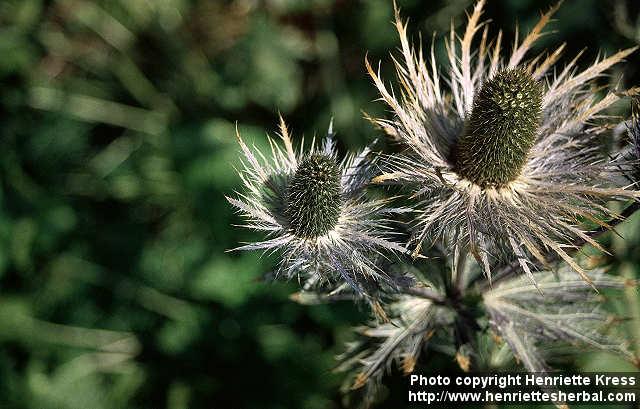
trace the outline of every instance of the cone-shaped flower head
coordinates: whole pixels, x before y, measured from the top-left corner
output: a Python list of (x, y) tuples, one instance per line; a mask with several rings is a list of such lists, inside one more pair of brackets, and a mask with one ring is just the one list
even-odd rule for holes
[(320, 146), (313, 142), (306, 153), (302, 143), (299, 154), (295, 152), (285, 124), (280, 122), (280, 135), (285, 149), (269, 138), (272, 156), (268, 159), (256, 149), (250, 149), (238, 135), (238, 139), (246, 160), (241, 176), (246, 190), (237, 198), (227, 198), (247, 221), (246, 227), (267, 233), (266, 240), (247, 244), (238, 248), (242, 250), (262, 250), (279, 253), (280, 259), (276, 274), (300, 278), (305, 289), (313, 288), (331, 281), (333, 286), (346, 283), (359, 294), (367, 293), (366, 288), (378, 280), (390, 281), (389, 277), (376, 265), (379, 256), (397, 252), (406, 252), (405, 248), (389, 240), (391, 232), (388, 222), (390, 215), (404, 210), (388, 207), (389, 200), (367, 200), (364, 190), (371, 177), (370, 163), (366, 159), (370, 152), (368, 148), (356, 156), (349, 156), (338, 162), (332, 130)]
[(498, 187), (505, 186), (518, 177), (525, 163), (529, 152), (535, 142), (541, 115), (542, 87), (540, 83), (532, 78), (531, 74), (521, 69), (508, 69), (500, 72), (484, 83), (475, 97), (471, 114), (467, 120), (464, 132), (458, 140), (454, 150), (454, 161), (456, 173), (482, 187), (494, 186)]
[(585, 230), (583, 221), (606, 227), (606, 220), (616, 216), (605, 204), (611, 200), (637, 200), (640, 193), (619, 175), (629, 165), (611, 162), (598, 145), (599, 138), (612, 125), (593, 121), (605, 118), (599, 114), (620, 98), (622, 93), (608, 93), (602, 100), (595, 94), (593, 80), (635, 50), (628, 49), (596, 62), (583, 71), (577, 70), (575, 58), (564, 69), (552, 70), (564, 47), (525, 60), (533, 43), (543, 35), (543, 29), (558, 6), (546, 13), (521, 42), (514, 44), (512, 53), (505, 58), (501, 56), (502, 36), (490, 42), (488, 24), (481, 21), (484, 2), (480, 0), (469, 15), (467, 26), (462, 36), (452, 32), (447, 44), (449, 73), (440, 73), (433, 48), (427, 61), (422, 50), (415, 50), (410, 46), (405, 26), (396, 10), (396, 25), (400, 35), (402, 58), (395, 58), (402, 92), (391, 91), (367, 61), (367, 68), (383, 99), (393, 111), (393, 119), (371, 119), (394, 140), (404, 145), (403, 154), (389, 156), (383, 163), (383, 172), (373, 182), (404, 185), (412, 189), (418, 215), (414, 224), (414, 255), (420, 254), (422, 244), (444, 239), (447, 246), (470, 252), (482, 266), (490, 280), (492, 265), (507, 259), (517, 259), (523, 271), (533, 280), (532, 267), (548, 263), (547, 254), (564, 259), (589, 283), (587, 273), (572, 260), (566, 249), (578, 241), (598, 245)]
[(333, 157), (320, 153), (313, 153), (302, 160), (288, 185), (286, 193), (285, 212), (291, 230), (297, 237), (304, 237), (312, 239), (327, 233), (335, 227), (339, 219), (341, 208), (341, 175), (338, 165)]

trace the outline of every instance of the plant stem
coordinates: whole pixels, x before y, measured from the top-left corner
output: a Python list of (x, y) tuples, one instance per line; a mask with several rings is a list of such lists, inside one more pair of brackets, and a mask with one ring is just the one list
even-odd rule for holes
[(427, 299), (432, 301), (436, 304), (447, 304), (447, 298), (443, 295), (429, 288), (419, 287), (411, 287), (402, 290), (403, 294), (412, 295), (418, 297)]

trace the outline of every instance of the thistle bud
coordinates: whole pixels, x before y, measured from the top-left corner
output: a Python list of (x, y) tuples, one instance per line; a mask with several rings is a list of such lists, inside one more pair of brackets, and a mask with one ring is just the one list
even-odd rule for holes
[(527, 72), (521, 69), (509, 69), (500, 72), (484, 83), (474, 99), (472, 111), (465, 125), (465, 129), (454, 150), (456, 173), (482, 187), (502, 187), (518, 177), (526, 161), (527, 156), (536, 139), (536, 132), (540, 121), (543, 89), (541, 85)]
[(299, 237), (312, 239), (327, 233), (335, 227), (341, 212), (341, 182), (339, 168), (334, 158), (320, 153), (314, 153), (302, 160), (287, 188), (285, 207), (285, 215), (288, 220), (290, 230)]

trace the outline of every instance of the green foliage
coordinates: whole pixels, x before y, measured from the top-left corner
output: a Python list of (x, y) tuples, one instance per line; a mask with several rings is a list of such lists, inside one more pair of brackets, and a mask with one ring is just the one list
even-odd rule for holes
[(526, 71), (518, 69), (508, 69), (498, 73), (484, 84), (474, 99), (472, 112), (464, 131), (455, 148), (455, 157), (456, 171), (465, 178), (483, 187), (492, 186), (501, 187), (518, 177), (525, 162), (529, 151), (535, 142), (541, 114), (542, 98), (542, 85), (531, 77)]

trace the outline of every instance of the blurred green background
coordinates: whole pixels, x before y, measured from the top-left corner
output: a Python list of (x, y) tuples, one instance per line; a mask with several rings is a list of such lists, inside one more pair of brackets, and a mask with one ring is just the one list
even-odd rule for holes
[[(235, 122), (246, 139), (264, 148), (266, 132), (274, 134), (280, 111), (297, 138), (323, 133), (333, 115), (341, 151), (358, 148), (382, 135), (362, 118), (363, 113), (386, 115), (364, 70), (365, 53), (373, 61), (383, 60), (383, 72), (392, 80), (388, 54), (399, 46), (392, 22), (392, 3), (388, 0), (1, 0), (0, 15), (0, 408), (219, 408), (318, 409), (343, 407), (339, 387), (344, 375), (333, 373), (334, 357), (351, 336), (349, 328), (368, 319), (365, 311), (349, 304), (303, 307), (288, 300), (296, 283), (264, 283), (261, 278), (275, 260), (255, 254), (224, 251), (257, 236), (231, 225), (241, 223), (223, 197), (240, 188), (234, 169), (240, 159), (234, 133)], [(637, 1), (566, 0), (551, 27), (555, 31), (538, 43), (536, 51), (568, 41), (565, 62), (586, 46), (580, 65), (585, 68), (600, 52), (611, 53), (640, 42)], [(459, 27), (471, 0), (433, 1), (399, 0), (416, 40), (420, 31), (428, 39), (435, 30), (438, 40), (447, 32), (452, 17)], [(553, 2), (529, 0), (490, 1), (484, 17), (492, 19), (493, 36), (501, 26), (508, 41), (513, 39), (516, 20), (525, 32)], [(609, 260), (630, 276), (638, 273), (640, 232), (637, 216), (622, 229), (627, 240), (607, 240), (617, 256)], [(628, 86), (640, 84), (640, 53), (635, 53), (625, 66), (616, 67), (608, 81)], [(590, 355), (579, 363), (583, 369), (628, 369), (612, 357)], [(394, 379), (395, 388), (381, 407), (404, 407), (403, 379)], [(615, 113), (625, 115), (629, 108), (622, 104)]]

